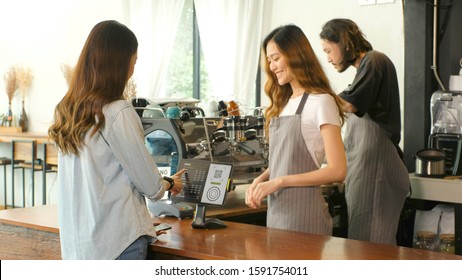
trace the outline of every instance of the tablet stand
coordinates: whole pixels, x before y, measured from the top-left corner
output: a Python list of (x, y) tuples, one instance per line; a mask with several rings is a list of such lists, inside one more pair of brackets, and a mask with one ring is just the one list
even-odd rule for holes
[(198, 229), (210, 229), (227, 228), (226, 224), (222, 221), (216, 218), (205, 218), (206, 209), (206, 205), (198, 204), (196, 204), (196, 209), (193, 222), (191, 224), (193, 228)]

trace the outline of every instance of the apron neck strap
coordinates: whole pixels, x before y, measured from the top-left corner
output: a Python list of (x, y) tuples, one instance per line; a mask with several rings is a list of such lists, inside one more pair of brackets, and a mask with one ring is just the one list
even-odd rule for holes
[(306, 93), (306, 91), (303, 95), (299, 105), (296, 112), (297, 115), (300, 115), (303, 110), (305, 104), (307, 99), (308, 99), (309, 94)]

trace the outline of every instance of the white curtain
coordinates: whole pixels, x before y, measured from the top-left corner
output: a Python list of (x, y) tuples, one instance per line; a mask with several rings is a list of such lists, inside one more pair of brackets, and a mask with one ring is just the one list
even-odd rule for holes
[(164, 97), (161, 93), (162, 84), (165, 78), (168, 69), (168, 65), (172, 52), (178, 25), (180, 20), (185, 0), (130, 0), (123, 2), (126, 6), (124, 7), (125, 12), (126, 24), (130, 27), (137, 37), (139, 43), (138, 54), (138, 59), (133, 77), (137, 86), (137, 96), (150, 98), (159, 97)]
[(250, 109), (255, 103), (255, 84), (261, 44), (264, 0), (194, 0), (205, 62), (211, 83), (212, 92), (210, 97), (220, 100), (228, 101), (232, 99), (238, 102), (241, 110)]

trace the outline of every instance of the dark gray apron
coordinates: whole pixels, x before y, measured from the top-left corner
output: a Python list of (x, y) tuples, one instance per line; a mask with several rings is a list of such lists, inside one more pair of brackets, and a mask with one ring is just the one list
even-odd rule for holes
[[(268, 199), (267, 226), (271, 228), (276, 228), (317, 234), (332, 235), (332, 219), (328, 211), (328, 206), (323, 197), (321, 187), (317, 186), (307, 186), (305, 187), (285, 187), (270, 195)], [(281, 176), (304, 173), (318, 169), (307, 148), (301, 130), (301, 114), (309, 94), (305, 93), (300, 103), (295, 115), (276, 117), (271, 119), (269, 130), (269, 163), (270, 179), (276, 178)]]
[(407, 169), (399, 156), (397, 149), (387, 135), (385, 130), (372, 120), (368, 114), (361, 118), (353, 114), (348, 117), (346, 134), (344, 142), (347, 153), (348, 171), (346, 179), (346, 198), (348, 213), (348, 238), (387, 244), (396, 244), (396, 234), (401, 211), (407, 194), (409, 190), (409, 177)]

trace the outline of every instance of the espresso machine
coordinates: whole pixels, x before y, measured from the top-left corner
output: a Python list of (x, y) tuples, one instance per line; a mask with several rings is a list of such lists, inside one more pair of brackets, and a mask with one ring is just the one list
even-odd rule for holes
[(167, 176), (176, 173), (180, 159), (198, 159), (213, 162), (232, 163), (234, 167), (233, 176), (234, 184), (249, 183), (262, 172), (263, 168), (267, 167), (268, 147), (264, 134), (262, 115), (251, 116), (206, 117), (201, 114), (189, 114), (193, 111), (204, 112), (196, 108), (182, 107), (182, 112), (175, 117), (141, 117), (142, 122), (145, 133), (145, 144), (156, 162), (160, 171)]
[(462, 91), (435, 91), (431, 98), (431, 120), (432, 122), (431, 133), (429, 137), (429, 148), (441, 150), (445, 153), (445, 173), (449, 176), (457, 176), (462, 175)]

